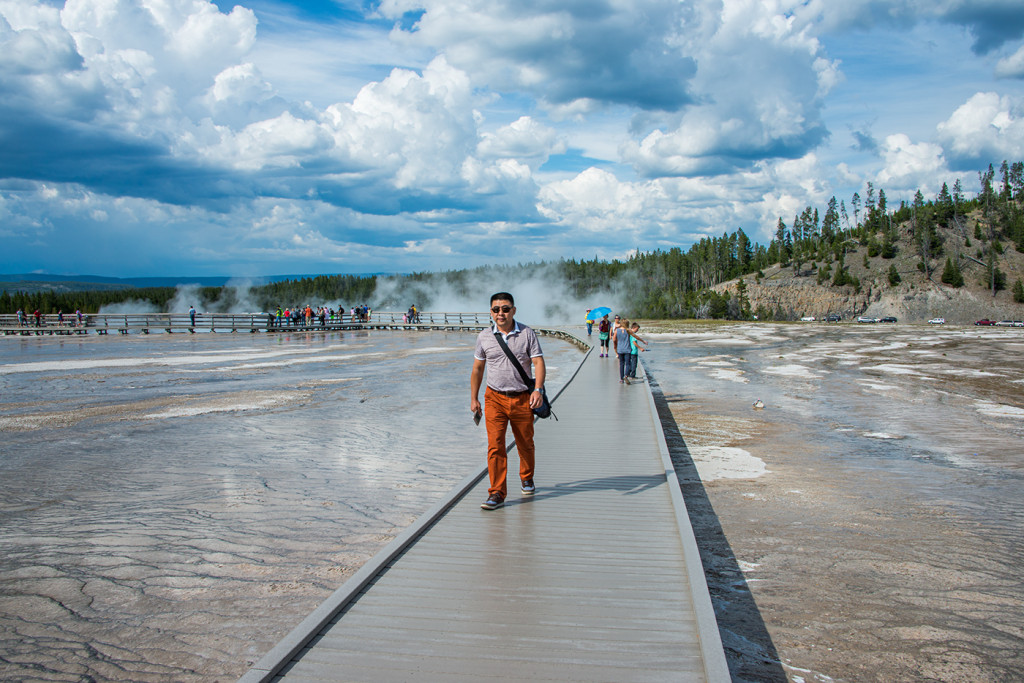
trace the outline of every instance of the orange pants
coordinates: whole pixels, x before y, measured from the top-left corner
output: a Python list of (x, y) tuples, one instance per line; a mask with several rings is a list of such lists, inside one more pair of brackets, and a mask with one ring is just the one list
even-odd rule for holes
[(520, 479), (532, 479), (534, 475), (535, 452), (534, 443), (534, 417), (529, 404), (530, 393), (526, 393), (513, 397), (506, 396), (487, 387), (485, 394), (484, 408), (488, 441), (488, 468), (490, 479), (489, 494), (497, 493), (507, 497), (507, 466), (506, 435), (507, 427), (511, 425), (520, 461)]

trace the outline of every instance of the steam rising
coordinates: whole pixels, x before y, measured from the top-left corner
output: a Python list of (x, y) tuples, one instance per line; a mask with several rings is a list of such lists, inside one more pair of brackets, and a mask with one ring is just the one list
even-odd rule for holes
[(471, 270), (418, 276), (398, 276), (378, 277), (374, 298), (376, 302), (375, 310), (405, 310), (414, 303), (420, 310), (444, 312), (483, 312), (487, 310), (491, 293), (508, 292), (514, 296), (517, 310), (517, 318), (528, 324), (548, 324), (583, 323), (586, 310), (600, 306), (608, 306), (615, 310), (624, 310), (623, 303), (627, 300), (626, 287), (621, 281), (609, 281), (607, 292), (585, 296), (577, 296), (572, 285), (555, 264), (509, 267), (493, 266)]
[(156, 305), (146, 300), (133, 299), (131, 300), (104, 305), (100, 307), (99, 313), (108, 315), (127, 314), (153, 314), (161, 312)]
[[(491, 294), (498, 292), (510, 292), (515, 298), (518, 318), (528, 324), (581, 324), (588, 309), (606, 305), (618, 312), (626, 309), (630, 280), (626, 276), (609, 282), (603, 292), (584, 296), (577, 295), (573, 284), (568, 281), (557, 264), (538, 264), (517, 267), (494, 266), (462, 271), (409, 275), (381, 276), (376, 278), (376, 292), (367, 301), (307, 301), (298, 303), (344, 309), (364, 303), (376, 311), (405, 311), (414, 304), (420, 311), (478, 313), (487, 311)], [(253, 313), (266, 312), (253, 296), (253, 288), (262, 283), (248, 279), (234, 279), (221, 288), (209, 288), (194, 284), (179, 285), (164, 312), (148, 301), (137, 300), (104, 306), (99, 313), (108, 314), (187, 313), (191, 305), (200, 313)], [(277, 303), (291, 305), (297, 302), (282, 301)], [(214, 293), (216, 298), (207, 299), (206, 295)]]
[[(105, 305), (100, 308), (99, 314), (146, 314), (161, 313), (186, 314), (193, 305), (199, 313), (221, 313), (248, 314), (261, 312), (261, 308), (252, 297), (252, 288), (262, 283), (245, 277), (229, 280), (222, 288), (209, 288), (196, 284), (181, 284), (177, 286), (175, 294), (163, 310), (151, 302), (144, 300), (134, 300)], [(209, 292), (217, 292), (217, 297), (210, 299), (205, 295)]]

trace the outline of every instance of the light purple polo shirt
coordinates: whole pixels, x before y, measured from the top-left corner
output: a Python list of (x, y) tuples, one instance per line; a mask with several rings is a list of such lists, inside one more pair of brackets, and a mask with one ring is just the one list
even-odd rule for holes
[[(524, 385), (522, 378), (500, 346), (494, 335), (497, 328), (492, 324), (491, 328), (482, 330), (478, 336), (474, 353), (475, 358), (486, 362), (487, 375), (486, 380), (487, 386), (499, 391), (522, 391), (533, 388)], [(533, 377), (532, 357), (544, 356), (536, 334), (530, 327), (521, 324), (517, 321), (512, 331), (503, 336), (510, 349), (519, 361), (528, 376)]]

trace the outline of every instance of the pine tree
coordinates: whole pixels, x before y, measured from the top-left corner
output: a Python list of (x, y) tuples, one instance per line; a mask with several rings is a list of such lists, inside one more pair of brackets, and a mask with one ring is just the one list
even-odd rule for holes
[(964, 286), (964, 279), (962, 274), (956, 261), (949, 257), (947, 257), (944, 269), (941, 278), (941, 282), (956, 288)]
[(865, 225), (872, 233), (875, 229), (875, 214), (876, 210), (875, 193), (873, 183), (869, 181), (867, 184), (867, 191), (864, 205), (865, 211)]
[(821, 239), (824, 244), (830, 247), (840, 229), (839, 218), (839, 214), (837, 208), (836, 198), (832, 196), (829, 201), (821, 227)]

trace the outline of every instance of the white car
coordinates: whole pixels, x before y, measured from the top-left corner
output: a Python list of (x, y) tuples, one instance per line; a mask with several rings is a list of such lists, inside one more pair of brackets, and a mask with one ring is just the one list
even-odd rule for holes
[(801, 318), (801, 321), (807, 322), (811, 322), (815, 321), (815, 317), (813, 316), (805, 316)]
[(938, 318), (934, 318), (928, 321), (929, 324), (941, 325), (946, 323), (945, 318), (939, 317)]
[(857, 318), (857, 323), (877, 323), (879, 319), (868, 316), (861, 316)]

